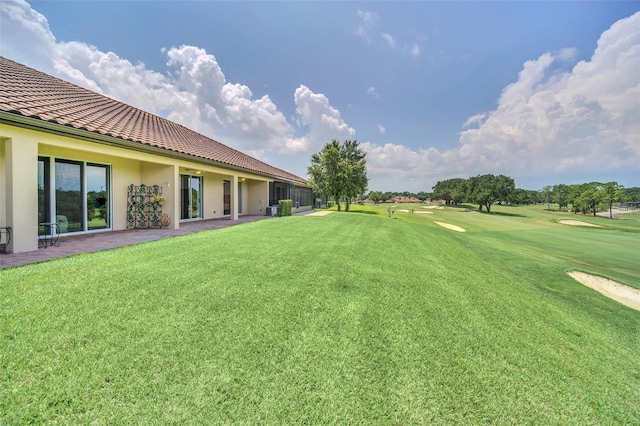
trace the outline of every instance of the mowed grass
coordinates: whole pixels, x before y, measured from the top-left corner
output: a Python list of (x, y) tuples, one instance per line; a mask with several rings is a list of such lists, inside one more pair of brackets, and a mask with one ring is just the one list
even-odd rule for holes
[[(563, 227), (554, 216), (525, 209), (504, 210), (490, 216), (450, 208), (423, 215), (395, 214), (398, 220), (388, 219), (384, 210), (361, 208), (377, 214), (335, 213), (327, 216), (279, 218), (135, 246), (0, 271), (0, 423), (191, 424), (232, 423), (383, 424), (520, 423), (551, 424), (636, 424), (640, 422), (640, 314), (586, 288), (565, 274), (569, 268), (624, 278), (628, 284), (639, 286), (637, 255), (626, 251), (638, 247), (639, 234), (633, 224), (623, 229)], [(434, 225), (434, 219), (462, 226), (469, 232), (457, 233)], [(608, 258), (620, 259), (611, 267)]]

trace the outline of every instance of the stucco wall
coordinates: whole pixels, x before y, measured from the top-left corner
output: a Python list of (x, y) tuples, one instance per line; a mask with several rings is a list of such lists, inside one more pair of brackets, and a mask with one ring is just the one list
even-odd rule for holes
[(91, 141), (12, 126), (0, 125), (0, 226), (13, 226), (13, 252), (37, 250), (38, 192), (37, 184), (38, 168), (38, 156), (110, 165), (112, 220), (112, 230), (124, 230), (127, 225), (127, 189), (130, 184), (162, 185), (163, 194), (167, 199), (162, 211), (171, 217), (171, 227), (179, 228), (180, 216), (180, 174), (200, 171), (203, 178), (203, 198), (202, 215), (204, 219), (224, 217), (223, 194), (223, 180), (231, 181), (231, 218), (235, 217), (233, 201), (237, 193), (237, 183), (243, 181), (242, 202), (243, 214), (264, 214), (269, 198), (269, 178), (213, 165), (198, 163)]
[(269, 195), (268, 192), (269, 189), (268, 182), (264, 181), (247, 180), (245, 183), (245, 191), (247, 199), (245, 206), (247, 206), (245, 214), (254, 215), (265, 215), (266, 211), (265, 209), (268, 204)]

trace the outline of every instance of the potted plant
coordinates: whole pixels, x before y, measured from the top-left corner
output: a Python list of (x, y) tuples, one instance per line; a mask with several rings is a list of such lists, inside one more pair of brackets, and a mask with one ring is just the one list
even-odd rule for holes
[(163, 206), (164, 201), (166, 201), (166, 197), (165, 197), (162, 195), (156, 195), (152, 197), (152, 202), (161, 207)]

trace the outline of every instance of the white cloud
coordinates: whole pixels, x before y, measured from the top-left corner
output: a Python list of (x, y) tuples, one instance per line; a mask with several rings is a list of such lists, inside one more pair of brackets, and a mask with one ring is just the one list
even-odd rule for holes
[(386, 128), (384, 126), (380, 125), (378, 125), (378, 130), (380, 134), (385, 134), (386, 130)]
[(556, 52), (555, 56), (558, 60), (563, 61), (568, 61), (566, 62), (572, 61), (574, 60), (577, 54), (577, 49), (575, 48), (563, 48)]
[(354, 33), (358, 36), (370, 42), (371, 42), (371, 28), (377, 25), (378, 20), (378, 16), (375, 12), (367, 11), (360, 11), (360, 9), (357, 13), (361, 21), (357, 27)]
[(394, 37), (387, 33), (382, 33), (381, 36), (390, 47), (395, 48), (396, 44)]
[(505, 88), (500, 96), (497, 109), (488, 113), (485, 121), (476, 129), (465, 130), (460, 134), (462, 164), (470, 165), (479, 158), (488, 166), (514, 171), (530, 169), (540, 173), (560, 174), (586, 167), (599, 171), (637, 167), (640, 154), (640, 121), (640, 74), (637, 69), (640, 59), (640, 12), (630, 17), (619, 21), (603, 33), (591, 60), (578, 62), (570, 71), (552, 73), (551, 66), (555, 61), (565, 61), (576, 53), (566, 49), (554, 54), (547, 53), (534, 60), (526, 62), (516, 81)]
[(377, 98), (381, 97), (380, 96), (377, 92), (374, 86), (372, 86), (367, 89), (367, 94), (372, 97)]
[[(308, 127), (309, 132), (301, 137), (294, 137), (295, 130), (267, 95), (255, 99), (249, 86), (227, 81), (214, 55), (207, 53), (204, 49), (192, 46), (166, 48), (161, 51), (167, 58), (167, 75), (144, 68), (144, 64), (135, 65), (111, 52), (102, 52), (94, 46), (79, 42), (57, 42), (48, 25), (46, 18), (32, 9), (29, 4), (21, 0), (0, 3), (0, 13), (3, 43), (0, 47), (2, 55), (40, 69), (74, 83), (153, 113), (159, 114), (199, 132), (264, 160), (273, 154), (290, 155), (306, 153), (333, 138), (341, 137), (352, 138), (355, 133), (342, 119), (338, 110), (332, 107), (324, 95), (314, 93), (303, 85), (296, 90), (294, 98), (299, 116), (296, 120)], [(364, 22), (373, 23), (377, 19), (374, 13), (364, 13)], [(25, 39), (33, 49), (23, 49)]]
[(411, 48), (411, 56), (414, 57), (414, 58), (419, 56), (421, 52), (420, 46), (416, 43), (414, 43)]
[[(591, 58), (571, 66), (577, 50), (570, 48), (543, 54), (524, 63), (514, 82), (503, 89), (494, 110), (475, 114), (467, 119), (459, 136), (459, 146), (452, 150), (412, 149), (399, 143), (377, 144), (367, 141), (361, 145), (366, 150), (372, 189), (428, 189), (439, 179), (483, 173), (501, 173), (524, 177), (536, 175), (548, 175), (550, 181), (560, 182), (557, 177), (583, 171), (597, 179), (597, 173), (630, 170), (637, 173), (640, 162), (640, 74), (637, 69), (640, 59), (640, 12), (615, 24), (602, 34)], [(356, 133), (324, 94), (315, 92), (301, 84), (292, 96), (297, 113), (289, 122), (267, 95), (256, 99), (249, 86), (227, 81), (214, 55), (194, 46), (183, 46), (164, 49), (168, 68), (163, 73), (147, 69), (144, 64), (133, 64), (117, 55), (80, 42), (58, 42), (44, 17), (22, 0), (0, 1), (0, 54), (148, 111), (159, 114), (265, 161), (277, 156), (304, 158), (332, 139), (354, 139)], [(364, 36), (378, 21), (377, 14), (359, 11)], [(366, 91), (369, 96), (379, 96), (373, 85)], [(421, 54), (417, 42), (414, 46), (414, 56)], [(378, 124), (378, 131), (383, 135), (386, 129)]]
[(309, 131), (304, 137), (304, 144), (307, 149), (313, 152), (319, 150), (325, 143), (329, 142), (333, 139), (343, 140), (348, 139), (353, 139), (355, 135), (355, 130), (348, 126), (341, 117), (341, 113), (329, 104), (329, 100), (325, 95), (315, 93), (305, 86), (301, 85), (296, 90), (294, 96), (294, 101), (296, 105), (296, 111), (299, 116), (301, 124), (308, 127)]
[(378, 20), (378, 16), (375, 12), (367, 11), (358, 11), (358, 15), (362, 18), (364, 24), (370, 26), (370, 25), (374, 25), (376, 24)]
[(468, 176), (480, 173), (502, 173), (523, 177), (525, 181), (542, 175), (552, 182), (570, 175), (584, 175), (596, 179), (600, 174), (623, 173), (637, 173), (640, 160), (640, 76), (638, 69), (640, 57), (640, 11), (630, 17), (619, 21), (601, 35), (597, 47), (590, 60), (578, 62), (572, 69), (554, 71), (552, 65), (575, 57), (575, 49), (564, 49), (554, 53), (545, 53), (536, 59), (525, 62), (516, 81), (503, 89), (496, 110), (472, 115), (464, 124), (465, 128), (475, 124), (479, 127), (461, 131), (459, 148), (441, 152), (433, 148), (415, 151), (401, 145), (389, 144), (382, 146), (371, 143), (362, 144), (367, 152), (372, 187), (377, 182), (384, 186), (384, 179), (394, 176), (393, 181), (418, 179), (431, 185), (438, 179), (457, 176)]
[(481, 113), (472, 116), (468, 118), (466, 122), (463, 125), (464, 128), (468, 127), (474, 124), (481, 124), (483, 119), (487, 116), (486, 115), (485, 113)]
[(53, 72), (50, 62), (46, 59), (57, 41), (50, 30), (47, 19), (41, 14), (35, 11), (23, 0), (4, 1), (0, 2), (0, 15), (2, 20), (0, 25), (1, 37), (0, 47), (2, 51), (2, 55), (21, 63), (31, 62), (32, 66), (47, 72)]

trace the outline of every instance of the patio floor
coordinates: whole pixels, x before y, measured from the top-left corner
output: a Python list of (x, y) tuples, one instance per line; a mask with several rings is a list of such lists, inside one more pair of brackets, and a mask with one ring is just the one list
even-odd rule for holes
[(180, 228), (176, 230), (170, 229), (132, 229), (128, 230), (70, 236), (61, 236), (59, 240), (60, 246), (56, 247), (39, 248), (37, 251), (13, 254), (0, 254), (0, 269), (45, 261), (77, 254), (99, 251), (177, 236), (208, 230), (218, 229), (243, 223), (251, 222), (272, 218), (267, 216), (254, 216), (248, 215), (239, 217), (237, 221), (232, 221), (227, 218), (204, 220), (180, 223)]

